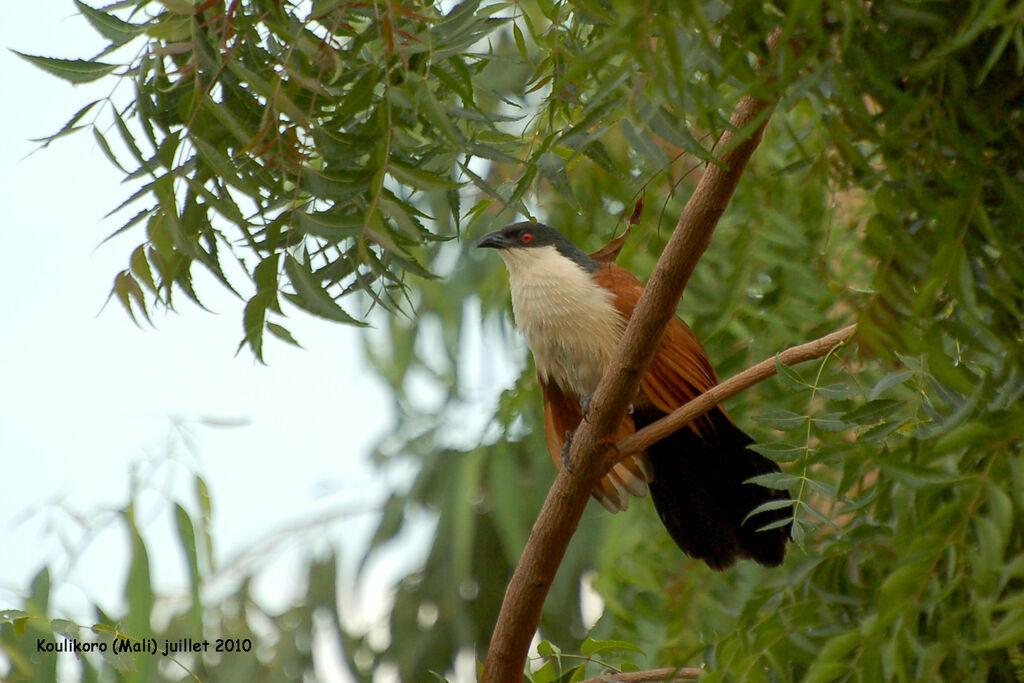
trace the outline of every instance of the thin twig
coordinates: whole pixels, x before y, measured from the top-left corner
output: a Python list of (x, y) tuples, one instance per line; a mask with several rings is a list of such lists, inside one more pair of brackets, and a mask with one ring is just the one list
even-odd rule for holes
[[(608, 467), (631, 455), (645, 450), (651, 445), (678, 431), (728, 398), (776, 374), (776, 356), (761, 362), (719, 384), (688, 402), (668, 415), (616, 443), (614, 458), (610, 459)], [(790, 348), (778, 354), (777, 358), (783, 365), (792, 365), (824, 356), (836, 347), (846, 342), (855, 333), (856, 325), (851, 325), (810, 342)]]
[(698, 667), (684, 667), (678, 668), (667, 667), (656, 669), (615, 674), (606, 674), (586, 679), (580, 683), (625, 683), (672, 682), (698, 679), (703, 670)]

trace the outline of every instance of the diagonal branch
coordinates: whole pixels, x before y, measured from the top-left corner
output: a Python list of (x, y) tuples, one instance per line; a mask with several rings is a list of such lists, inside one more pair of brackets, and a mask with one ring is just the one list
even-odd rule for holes
[(674, 316), (683, 291), (735, 189), (748, 160), (759, 143), (774, 104), (750, 95), (741, 99), (728, 127), (718, 140), (719, 164), (708, 165), (686, 206), (631, 317), (618, 348), (590, 403), (590, 421), (585, 421), (576, 432), (569, 455), (575, 475), (563, 469), (554, 482), (507, 589), (490, 644), (481, 682), (520, 682), (530, 642), (539, 625), (543, 603), (594, 486), (603, 471), (610, 438), (621, 421), (670, 320)]
[(643, 451), (653, 444), (680, 430), (701, 415), (707, 412), (730, 397), (776, 374), (776, 359), (784, 365), (792, 365), (824, 356), (833, 349), (849, 340), (856, 330), (856, 325), (851, 325), (810, 342), (790, 348), (745, 370), (708, 390), (666, 416), (616, 443), (617, 454), (606, 463), (608, 468), (630, 455)]

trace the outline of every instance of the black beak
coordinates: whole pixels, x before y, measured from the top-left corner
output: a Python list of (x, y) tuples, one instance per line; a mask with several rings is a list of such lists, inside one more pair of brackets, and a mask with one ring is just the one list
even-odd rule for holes
[(501, 233), (501, 231), (495, 231), (484, 236), (477, 244), (477, 248), (493, 248), (500, 249), (506, 247), (507, 243), (505, 238)]

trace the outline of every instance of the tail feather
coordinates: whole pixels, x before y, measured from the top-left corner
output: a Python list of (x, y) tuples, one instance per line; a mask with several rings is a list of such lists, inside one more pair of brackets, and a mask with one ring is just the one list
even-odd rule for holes
[[(764, 531), (757, 530), (772, 522), (788, 518), (793, 513), (787, 508), (763, 512), (743, 522), (752, 509), (768, 501), (788, 499), (786, 492), (742, 482), (757, 475), (780, 471), (775, 463), (746, 447), (754, 442), (721, 411), (716, 409), (708, 413), (716, 433), (702, 437), (689, 429), (684, 429), (652, 446), (648, 451), (653, 477), (649, 487), (654, 505), (663, 523), (678, 546), (688, 555), (705, 561), (712, 569), (721, 570), (733, 564), (737, 558), (748, 558), (768, 567), (782, 564), (791, 524)], [(634, 415), (638, 429), (661, 417), (661, 412), (648, 411)]]

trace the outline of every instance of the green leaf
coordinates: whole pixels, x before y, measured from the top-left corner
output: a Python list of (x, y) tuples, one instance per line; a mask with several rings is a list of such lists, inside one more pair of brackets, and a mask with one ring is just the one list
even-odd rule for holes
[(128, 615), (125, 620), (125, 631), (138, 638), (151, 637), (151, 615), (155, 600), (150, 576), (150, 564), (146, 545), (135, 524), (133, 506), (131, 505), (122, 512), (129, 530), (131, 541), (131, 552), (128, 571), (125, 581), (124, 594), (128, 609)]
[(276, 337), (291, 345), (295, 346), (299, 348), (303, 348), (299, 342), (295, 338), (288, 329), (278, 324), (271, 322), (267, 322), (266, 325), (267, 330)]
[(455, 149), (460, 149), (462, 145), (462, 137), (452, 124), (448, 115), (430, 88), (426, 81), (420, 81), (417, 90), (417, 98), (421, 107), (422, 114), (450, 144)]
[(142, 326), (137, 314), (141, 313), (143, 318), (151, 324), (144, 291), (134, 277), (127, 271), (121, 271), (115, 278), (108, 298), (116, 297), (135, 324)]
[(994, 484), (987, 486), (988, 503), (993, 524), (1003, 538), (1010, 538), (1014, 524), (1014, 509), (1013, 502), (1008, 493)]
[(956, 363), (944, 352), (938, 348), (934, 348), (928, 354), (928, 368), (937, 380), (952, 390), (965, 395), (973, 395), (976, 390), (974, 379), (971, 374), (962, 364)]
[(952, 425), (943, 432), (934, 446), (940, 452), (951, 452), (964, 447), (973, 446), (979, 446), (992, 437), (995, 433), (994, 429), (986, 423), (979, 421), (970, 421), (957, 425)]
[(775, 358), (775, 365), (776, 371), (784, 386), (793, 391), (799, 391), (805, 389), (809, 386), (797, 370), (781, 362), (778, 353)]
[(157, 288), (149, 262), (146, 256), (145, 245), (141, 245), (132, 252), (130, 259), (130, 266), (132, 273), (136, 279), (142, 282), (151, 293), (157, 293)]
[(842, 431), (851, 427), (845, 420), (840, 418), (840, 413), (836, 412), (829, 412), (813, 416), (811, 420), (814, 427), (821, 430), (833, 432)]
[(195, 493), (200, 509), (200, 515), (202, 520), (209, 520), (212, 515), (212, 502), (208, 487), (204, 479), (196, 474), (194, 479), (195, 489)]
[(665, 108), (660, 106), (648, 121), (648, 126), (658, 135), (672, 144), (682, 148), (690, 154), (704, 161), (721, 165), (714, 155), (708, 152), (686, 126), (678, 123), (679, 119)]
[(472, 181), (478, 188), (487, 194), (500, 205), (504, 205), (507, 203), (505, 198), (501, 196), (493, 186), (486, 180), (472, 171), (469, 166), (461, 161), (457, 161), (459, 167)]
[(276, 293), (278, 288), (278, 277), (280, 256), (276, 252), (261, 260), (253, 270), (252, 279), (257, 288), (257, 291)]
[(915, 375), (914, 371), (906, 370), (902, 370), (887, 374), (878, 381), (871, 390), (868, 395), (869, 401), (872, 401), (880, 396), (884, 392), (893, 387), (901, 384)]
[(175, 502), (175, 515), (178, 539), (186, 556), (191, 580), (194, 586), (198, 586), (199, 579), (198, 560), (195, 530), (191, 518), (186, 510), (179, 504)]
[(389, 231), (400, 241), (413, 245), (427, 232), (419, 222), (411, 214), (410, 210), (415, 211), (414, 207), (404, 202), (395, 201), (385, 198), (380, 198), (377, 203), (378, 210), (380, 215), (390, 219), (389, 228), (393, 226), (398, 229)]
[(179, 541), (185, 554), (191, 591), (191, 604), (187, 613), (189, 627), (194, 633), (202, 630), (202, 606), (200, 594), (203, 579), (200, 573), (199, 562), (199, 551), (196, 539), (195, 527), (187, 511), (180, 504), (175, 503), (175, 517)]
[(187, 16), (191, 16), (195, 14), (196, 10), (194, 1), (186, 0), (159, 0), (160, 4), (167, 8), (171, 13)]
[(845, 674), (849, 673), (848, 655), (861, 643), (862, 637), (860, 631), (854, 630), (832, 636), (822, 645), (815, 659), (803, 680), (807, 682), (820, 683), (830, 683)]
[(290, 213), (291, 225), (298, 231), (305, 234), (315, 235), (333, 241), (337, 241), (358, 236), (363, 232), (365, 225), (361, 217), (341, 215), (333, 211), (309, 213), (305, 211), (295, 210)]
[(754, 416), (754, 419), (765, 425), (776, 429), (785, 430), (793, 430), (807, 423), (808, 416), (800, 415), (787, 410), (774, 410), (763, 414)]
[(891, 415), (902, 406), (901, 402), (894, 399), (874, 399), (842, 415), (842, 421), (849, 423), (866, 425), (876, 423)]
[(927, 467), (911, 463), (897, 461), (891, 458), (880, 461), (882, 472), (886, 475), (913, 489), (919, 489), (931, 487), (947, 487), (966, 480), (970, 477), (945, 471), (940, 469)]
[(215, 175), (227, 183), (236, 187), (250, 197), (255, 198), (259, 196), (260, 190), (251, 180), (239, 174), (239, 170), (234, 161), (206, 140), (194, 135), (191, 140), (204, 163), (208, 165)]
[[(773, 500), (759, 505), (745, 516), (742, 523), (744, 524), (752, 518), (762, 513), (792, 507), (797, 504), (797, 500), (789, 499), (783, 500)], [(783, 526), (789, 522), (789, 519), (781, 520)], [(765, 526), (762, 530), (773, 528), (772, 526)]]
[[(556, 672), (554, 660), (550, 660), (534, 671), (532, 673), (529, 680), (533, 683), (555, 683), (556, 679)], [(537, 650), (540, 650), (539, 645)]]
[[(96, 641), (106, 646), (102, 653), (103, 660), (115, 671), (122, 673), (134, 672), (138, 670), (133, 652), (124, 651), (115, 653), (113, 645), (115, 640), (123, 640), (127, 639), (126, 635), (121, 633), (118, 629), (109, 627), (101, 629), (102, 623), (92, 628), (98, 635)], [(152, 662), (143, 662), (143, 668), (151, 672), (152, 668)], [(152, 673), (143, 673), (142, 678), (152, 677)]]
[[(107, 139), (96, 126), (92, 128), (94, 139), (104, 155), (110, 163), (127, 175), (131, 175), (136, 172), (130, 171), (122, 164), (113, 151)], [(122, 207), (132, 202), (129, 201), (122, 205)], [(110, 213), (116, 212), (116, 209)]]
[(421, 190), (446, 189), (457, 189), (465, 183), (457, 183), (442, 177), (436, 174), (412, 168), (391, 160), (387, 167), (387, 172), (397, 180), (402, 183)]
[(512, 25), (514, 41), (519, 52), (524, 62), (529, 60), (529, 56), (524, 36), (522, 31), (519, 27), (517, 23), (513, 22)]
[[(473, 542), (477, 525), (477, 513), (469, 499), (463, 496), (455, 496), (450, 502), (448, 517), (452, 528), (450, 548), (453, 578), (457, 583), (471, 577), (473, 561)], [(483, 452), (475, 451), (463, 455), (455, 465), (456, 491), (467, 491), (478, 490), (483, 473)]]
[(438, 276), (428, 270), (420, 264), (417, 260), (410, 256), (405, 256), (397, 252), (389, 252), (390, 259), (400, 266), (404, 270), (423, 279), (430, 280), (437, 279)]
[(79, 59), (74, 60), (54, 58), (30, 55), (13, 50), (15, 54), (43, 70), (51, 74), (75, 84), (94, 81), (107, 75), (117, 69), (119, 65)]
[(645, 654), (644, 650), (638, 646), (630, 642), (621, 640), (597, 640), (587, 637), (581, 645), (581, 653), (588, 656), (599, 654), (616, 653), (634, 653)]
[(550, 657), (560, 655), (561, 652), (559, 648), (548, 640), (542, 640), (537, 645), (536, 649), (538, 654), (542, 657)]
[(54, 619), (50, 621), (50, 625), (54, 632), (64, 636), (69, 639), (78, 639), (81, 635), (81, 627), (77, 624), (71, 621), (64, 619)]
[(32, 139), (33, 142), (42, 142), (44, 147), (48, 146), (51, 142), (61, 137), (81, 129), (84, 126), (76, 126), (79, 120), (102, 100), (94, 100), (81, 108), (65, 123), (59, 131), (51, 135), (42, 138)]
[(1006, 537), (991, 520), (981, 516), (977, 516), (972, 520), (978, 542), (978, 557), (977, 568), (982, 572), (996, 572), (1002, 563), (1002, 559), (1007, 541)]
[(48, 613), (52, 583), (49, 568), (45, 566), (39, 570), (33, 578), (30, 585), (30, 596), (26, 606), (29, 612), (42, 615)]
[(754, 484), (778, 490), (786, 490), (800, 482), (803, 479), (798, 475), (781, 472), (771, 472), (763, 474), (757, 475), (744, 480), (744, 483), (750, 484)]
[(568, 175), (568, 168), (564, 159), (556, 153), (548, 151), (541, 154), (537, 161), (537, 168), (540, 175), (549, 181), (559, 194), (574, 207), (578, 207), (578, 203), (574, 195)]
[[(392, 495), (384, 505), (377, 527), (369, 544), (370, 548), (379, 547), (396, 536), (403, 527), (405, 518), (406, 502), (404, 496)], [(365, 555), (360, 564), (359, 571), (362, 571), (369, 556)]]
[(124, 21), (113, 15), (91, 7), (79, 1), (75, 0), (75, 4), (93, 27), (102, 35), (116, 45), (121, 45), (129, 41), (145, 31), (145, 25), (137, 25)]
[(22, 610), (14, 609), (5, 609), (0, 611), (0, 623), (13, 623), (19, 619), (26, 619), (29, 617), (28, 613)]
[[(131, 153), (139, 163), (142, 169), (149, 171), (154, 167), (152, 159), (147, 159), (143, 154), (120, 112), (114, 109), (114, 123), (119, 132), (124, 143)], [(156, 186), (153, 192), (159, 196), (158, 190), (161, 186)], [(168, 197), (160, 197), (166, 201)], [(170, 179), (166, 174), (166, 178)]]
[(799, 446), (793, 446), (779, 442), (765, 444), (750, 444), (748, 448), (776, 462), (790, 462), (799, 458), (807, 453), (807, 447), (803, 445)]
[(972, 651), (997, 650), (1024, 643), (1024, 608), (1018, 608), (1007, 612), (999, 621), (986, 640), (969, 646)]
[(806, 683), (831, 683), (835, 681), (841, 680), (850, 673), (850, 666), (844, 662), (823, 662), (815, 661), (809, 669), (802, 680)]
[(627, 119), (622, 119), (620, 127), (627, 140), (637, 152), (651, 163), (654, 168), (659, 169), (667, 169), (669, 165), (661, 150), (648, 134), (636, 130)]
[(874, 425), (858, 435), (858, 440), (866, 442), (870, 442), (881, 441), (910, 422), (911, 418), (903, 418), (903, 419), (884, 422)]
[(266, 320), (266, 313), (269, 306), (275, 299), (275, 291), (258, 291), (246, 304), (243, 311), (243, 326), (244, 336), (239, 348), (247, 343), (258, 361), (263, 362), (263, 333)]
[(366, 323), (357, 320), (351, 316), (335, 302), (333, 298), (322, 288), (314, 276), (308, 265), (301, 263), (290, 254), (286, 254), (284, 264), (286, 273), (295, 290), (295, 294), (283, 293), (284, 296), (297, 306), (317, 316), (338, 322), (365, 327)]
[(197, 529), (200, 547), (205, 567), (215, 571), (216, 561), (211, 533), (212, 519), (212, 502), (207, 484), (203, 478), (197, 474), (194, 478), (194, 493), (199, 509), (199, 520)]

